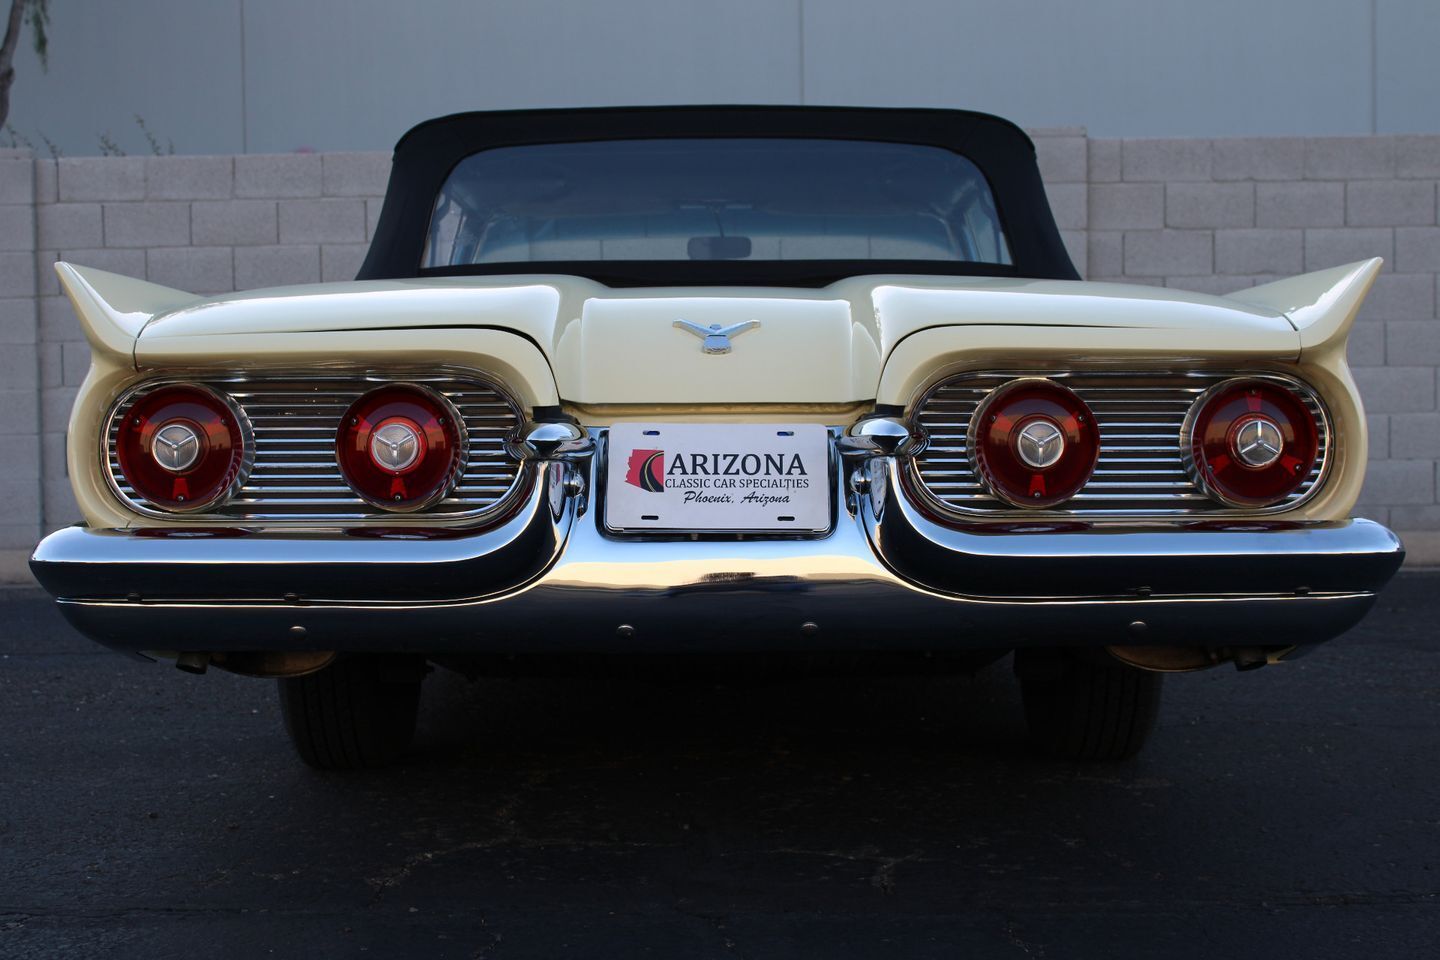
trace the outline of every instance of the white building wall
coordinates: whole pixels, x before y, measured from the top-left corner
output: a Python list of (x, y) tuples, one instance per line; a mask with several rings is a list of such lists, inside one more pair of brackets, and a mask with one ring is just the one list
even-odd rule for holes
[(94, 154), (105, 132), (129, 153), (150, 152), (133, 115), (182, 154), (386, 149), (419, 119), (467, 109), (640, 103), (747, 102), (962, 106), (997, 112), (1030, 127), (1085, 125), (1093, 136), (1211, 136), (1440, 132), (1440, 77), (1433, 54), (1440, 46), (1440, 4), (1435, 0), (1113, 0), (1003, 0), (409, 0), (128, 0), (124, 3), (53, 2), (51, 69), (44, 74), (28, 49), (20, 58), (11, 121), (43, 156), (47, 137), (66, 155)]

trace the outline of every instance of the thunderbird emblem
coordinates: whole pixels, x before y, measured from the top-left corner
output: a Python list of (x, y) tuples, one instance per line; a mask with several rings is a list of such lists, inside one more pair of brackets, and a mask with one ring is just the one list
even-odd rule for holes
[(683, 319), (677, 319), (673, 325), (689, 332), (702, 339), (702, 353), (709, 355), (722, 355), (732, 352), (731, 337), (760, 326), (760, 322), (756, 320), (748, 320), (723, 327), (718, 324), (713, 324), (708, 327)]

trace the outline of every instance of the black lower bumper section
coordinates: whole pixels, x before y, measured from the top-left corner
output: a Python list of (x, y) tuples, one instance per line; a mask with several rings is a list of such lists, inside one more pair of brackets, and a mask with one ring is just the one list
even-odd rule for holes
[(652, 595), (585, 600), (583, 609), (564, 609), (576, 598), (552, 587), (532, 591), (524, 602), (428, 606), (234, 605), (60, 601), (61, 610), (77, 630), (119, 650), (299, 650), (570, 653), (604, 651), (629, 653), (973, 650), (1023, 646), (1150, 644), (1197, 646), (1299, 646), (1331, 639), (1356, 624), (1373, 605), (1374, 594), (1315, 595), (1280, 598), (1169, 598), (1060, 602), (985, 602), (899, 595), (853, 599), (841, 591), (819, 588), (796, 595), (743, 588), (702, 598)]

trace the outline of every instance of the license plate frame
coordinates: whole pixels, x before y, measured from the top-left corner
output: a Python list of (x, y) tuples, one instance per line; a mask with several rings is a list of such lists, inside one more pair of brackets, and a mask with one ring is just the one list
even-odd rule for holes
[(828, 533), (833, 526), (834, 508), (830, 434), (826, 427), (818, 424), (692, 423), (620, 423), (607, 431), (604, 518), (606, 529), (615, 533), (735, 534), (816, 536)]

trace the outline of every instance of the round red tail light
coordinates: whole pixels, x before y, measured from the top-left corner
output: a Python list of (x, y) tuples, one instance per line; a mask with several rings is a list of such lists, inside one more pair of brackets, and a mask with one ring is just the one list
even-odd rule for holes
[(1049, 507), (1073, 497), (1091, 478), (1099, 453), (1099, 432), (1086, 404), (1070, 390), (1048, 379), (1026, 379), (1014, 380), (991, 393), (977, 409), (969, 429), (969, 451), (978, 474), (996, 496), (1018, 507)]
[(133, 402), (118, 425), (115, 451), (123, 477), (146, 501), (171, 511), (194, 511), (209, 507), (233, 494), (243, 483), (251, 458), (246, 420), (234, 403), (204, 387), (176, 384), (152, 390)]
[(1216, 500), (1229, 506), (1258, 507), (1273, 505), (1295, 492), (1312, 472), (1319, 454), (1319, 437), (1314, 416), (1295, 392), (1271, 380), (1237, 379), (1220, 382), (1197, 399), (1188, 416), (1181, 436), (1188, 470), (1204, 491)]
[(412, 384), (395, 384), (372, 390), (353, 403), (345, 414), (337, 436), (337, 460), (346, 480), (359, 497), (378, 507), (397, 512), (420, 510), (443, 498), (451, 490), (464, 468), (466, 453), (465, 435), (459, 414), (447, 399), (430, 389)]

